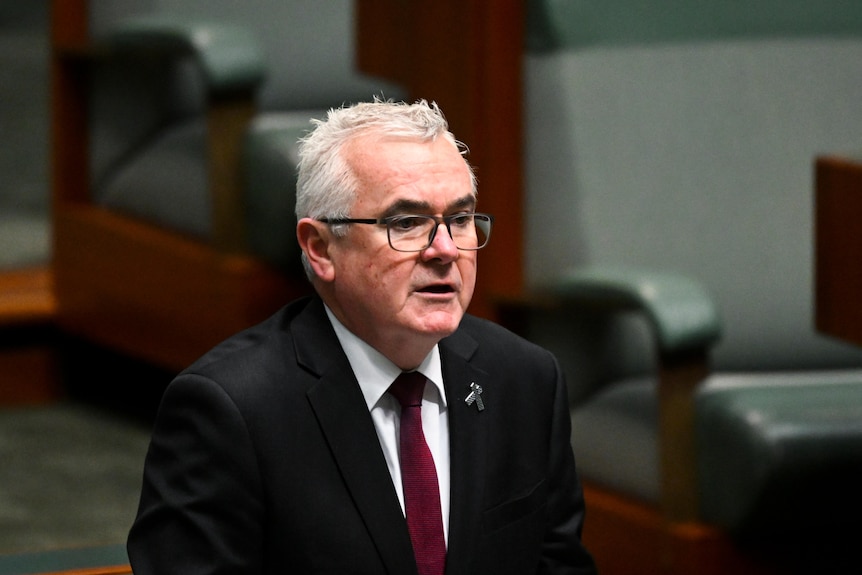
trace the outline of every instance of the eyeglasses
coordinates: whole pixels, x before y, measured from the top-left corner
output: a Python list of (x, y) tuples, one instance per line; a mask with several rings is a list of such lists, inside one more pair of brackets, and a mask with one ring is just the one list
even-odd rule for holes
[(486, 246), (489, 239), (494, 216), (481, 213), (459, 213), (442, 217), (427, 215), (398, 215), (377, 219), (333, 218), (323, 218), (319, 221), (332, 225), (339, 224), (373, 224), (386, 226), (389, 244), (392, 249), (402, 252), (420, 252), (431, 246), (441, 223), (445, 224), (455, 246), (461, 250), (477, 250)]

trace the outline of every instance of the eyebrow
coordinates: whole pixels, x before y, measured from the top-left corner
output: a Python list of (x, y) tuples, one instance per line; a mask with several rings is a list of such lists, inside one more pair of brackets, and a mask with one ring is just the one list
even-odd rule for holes
[[(431, 211), (431, 206), (428, 202), (405, 199), (399, 199), (386, 209), (381, 217), (388, 217), (394, 215), (413, 213), (419, 214)], [(446, 212), (452, 212), (461, 209), (474, 209), (476, 205), (476, 198), (472, 195), (468, 195), (454, 201), (447, 206)]]

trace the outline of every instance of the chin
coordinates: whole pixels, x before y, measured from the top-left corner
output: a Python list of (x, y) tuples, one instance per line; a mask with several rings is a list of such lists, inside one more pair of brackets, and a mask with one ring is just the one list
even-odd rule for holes
[[(441, 339), (450, 335), (456, 331), (464, 314), (462, 313), (456, 314), (440, 314), (446, 317), (428, 317), (424, 318), (418, 329), (423, 333), (436, 336)], [(435, 316), (439, 314), (433, 314)]]

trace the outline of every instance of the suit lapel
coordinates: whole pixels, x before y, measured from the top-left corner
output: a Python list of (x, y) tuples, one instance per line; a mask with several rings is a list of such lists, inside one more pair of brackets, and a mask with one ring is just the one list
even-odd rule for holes
[(330, 325), (320, 302), (313, 301), (301, 316), (297, 317), (293, 328), (298, 360), (306, 368), (319, 375), (319, 381), (309, 389), (307, 396), (346, 484), (388, 571), (394, 574), (415, 573), (411, 542), (386, 463), (379, 445), (379, 441), (357, 381)]
[[(395, 574), (416, 573), (409, 534), (373, 424), (355, 377), (323, 310), (322, 302), (314, 299), (294, 322), (293, 330), (298, 362), (306, 369), (319, 376), (318, 382), (308, 390), (308, 398), (347, 486), (389, 572)], [(469, 575), (476, 537), (480, 531), (484, 483), (486, 475), (487, 417), (475, 404), (467, 405), (471, 382), (482, 386), (485, 409), (493, 409), (493, 389), (487, 373), (472, 366), (469, 361), (478, 347), (476, 340), (461, 330), (440, 342), (444, 382), (447, 396), (450, 443), (450, 508), (446, 575)]]
[(472, 366), (468, 361), (479, 345), (473, 338), (460, 331), (442, 341), (440, 345), (442, 358), (444, 382), (447, 398), (450, 441), (450, 502), (449, 535), (446, 575), (469, 574), (475, 547), (475, 538), (480, 531), (484, 483), (486, 474), (487, 414), (479, 411), (475, 402), (468, 406), (466, 400), (471, 391), (470, 384), (475, 382), (486, 391), (482, 394), (486, 409), (493, 409), (493, 393), (489, 392), (490, 382), (487, 373)]

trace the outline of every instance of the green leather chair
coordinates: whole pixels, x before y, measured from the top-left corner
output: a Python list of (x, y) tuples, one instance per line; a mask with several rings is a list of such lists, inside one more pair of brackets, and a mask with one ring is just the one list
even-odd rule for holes
[(220, 339), (259, 320), (307, 289), (292, 228), (297, 141), (328, 108), (381, 95), (399, 97), (397, 86), (360, 75), (354, 68), (353, 1), (343, 0), (322, 3), (311, 0), (231, 2), (183, 0), (135, 1), (57, 0), (53, 2), (54, 106), (54, 271), (58, 305), (58, 322), (65, 331), (172, 369), (180, 369)]
[[(559, 353), (571, 382), (573, 441), (580, 472), (593, 492), (634, 503), (668, 527), (694, 524), (726, 533), (732, 546), (777, 554), (778, 560), (806, 569), (806, 552), (826, 571), (842, 537), (860, 524), (862, 463), (862, 351), (814, 332), (813, 323), (813, 163), (818, 153), (859, 149), (862, 130), (860, 63), (862, 56), (862, 9), (855, 4), (757, 1), (743, 4), (688, 1), (632, 2), (531, 2), (525, 75), (527, 238), (527, 277), (535, 294), (528, 319), (519, 318), (527, 334)], [(612, 565), (639, 565), (639, 572), (683, 572), (684, 552), (642, 545), (633, 522), (605, 544)], [(611, 536), (589, 529), (608, 526), (601, 504), (589, 511), (586, 528), (591, 541)], [(699, 564), (700, 574), (720, 566)]]
[[(131, 2), (89, 2), (90, 37), (101, 50), (113, 55), (96, 61), (92, 119), (92, 175), (94, 198), (104, 205), (201, 238), (210, 239), (219, 232), (207, 187), (220, 183), (205, 170), (212, 159), (205, 148), (207, 127), (212, 128), (213, 105), (246, 97), (254, 108), (252, 130), (269, 132), (291, 130), (289, 144), (294, 145), (294, 136), (310, 129), (310, 119), (347, 102), (371, 99), (376, 94), (398, 94), (398, 89), (389, 83), (362, 76), (354, 67), (353, 1), (345, 0), (332, 2), (256, 0), (239, 4), (227, 1), (164, 0), (157, 2), (138, 0)], [(257, 210), (245, 226), (247, 234), (255, 234)], [(267, 243), (251, 238), (253, 251)], [(243, 155), (254, 161), (254, 152)]]

